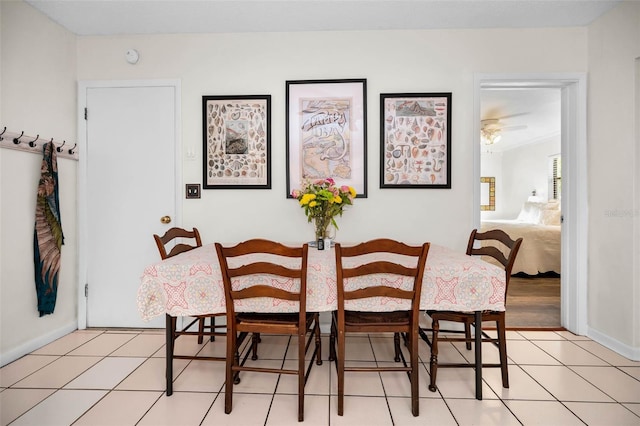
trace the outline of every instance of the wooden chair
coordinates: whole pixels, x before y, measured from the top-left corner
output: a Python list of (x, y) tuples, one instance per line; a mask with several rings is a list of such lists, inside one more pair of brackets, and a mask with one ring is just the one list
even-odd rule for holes
[[(343, 247), (339, 244), (335, 245), (338, 309), (332, 315), (330, 359), (336, 360), (338, 380), (338, 415), (344, 415), (345, 372), (363, 372), (398, 371), (407, 372), (411, 383), (411, 393), (412, 415), (419, 416), (418, 357), (419, 303), (424, 270), (430, 244), (426, 243), (420, 246), (411, 246), (389, 239), (376, 239), (350, 247)], [(403, 367), (345, 367), (346, 333), (394, 333), (395, 362), (403, 361)], [(370, 312), (350, 310), (348, 305), (360, 299), (374, 297), (397, 298), (406, 301), (407, 309), (388, 312)], [(402, 277), (406, 285), (399, 287), (387, 285), (372, 277), (376, 274), (389, 274)], [(404, 338), (409, 350), (409, 363), (407, 363), (400, 347), (400, 335)], [(335, 338), (337, 334), (337, 355), (335, 347)], [(371, 255), (366, 260), (362, 255)]]
[[(224, 284), (227, 315), (227, 346), (225, 400), (225, 413), (229, 414), (232, 410), (233, 385), (239, 371), (298, 375), (298, 421), (304, 421), (304, 387), (314, 361), (321, 365), (320, 331), (317, 313), (307, 313), (306, 308), (306, 287), (308, 248), (307, 243), (300, 247), (289, 247), (276, 242), (260, 239), (254, 239), (229, 247), (223, 247), (220, 243), (215, 244), (220, 264)], [(238, 349), (249, 334), (256, 336), (263, 334), (285, 334), (297, 337), (298, 353), (298, 369), (270, 368), (257, 367), (246, 364), (249, 348), (241, 361)], [(246, 304), (248, 299), (270, 298), (293, 302), (298, 305), (297, 312), (288, 313), (236, 312), (238, 302)], [(305, 371), (305, 353), (315, 338), (315, 348), (308, 367)], [(229, 266), (241, 262), (233, 258), (250, 254), (243, 260), (240, 266)], [(254, 338), (253, 351), (253, 360), (257, 357)], [(310, 334), (309, 339), (305, 342), (308, 331)]]
[[(429, 389), (434, 392), (437, 390), (436, 381), (438, 367), (442, 368), (446, 367), (450, 368), (469, 367), (477, 369), (478, 365), (460, 363), (438, 364), (438, 342), (465, 342), (467, 350), (471, 350), (472, 344), (475, 340), (471, 333), (471, 325), (475, 326), (475, 312), (438, 311), (428, 310), (427, 314), (432, 318), (432, 327), (419, 330), (421, 335), (431, 348), (430, 367), (430, 382)], [(509, 281), (514, 263), (519, 249), (523, 239), (512, 240), (503, 230), (492, 230), (482, 233), (474, 229), (471, 233), (468, 243), (466, 254), (476, 256), (488, 256), (504, 267), (506, 283), (505, 294), (505, 307)], [(497, 338), (492, 338), (482, 330), (481, 342), (489, 342), (494, 344), (498, 347), (500, 364), (482, 363), (482, 368), (489, 367), (501, 367), (502, 383), (504, 388), (509, 388), (507, 353), (506, 344), (505, 311), (485, 311), (481, 313), (481, 322), (496, 321)], [(440, 330), (440, 321), (449, 321), (464, 324), (464, 330)], [(479, 241), (486, 241), (493, 245), (474, 247)], [(428, 339), (427, 331), (432, 331), (432, 339)], [(464, 337), (453, 337), (457, 334), (464, 333)], [(438, 333), (446, 333), (451, 336), (442, 336)]]
[[(215, 336), (225, 336), (225, 332), (215, 330), (227, 327), (224, 325), (215, 325), (215, 316), (225, 316), (224, 313), (216, 314), (197, 316), (181, 329), (177, 329), (177, 318), (166, 313), (166, 389), (167, 396), (172, 395), (173, 371), (173, 359), (200, 359), (224, 361), (226, 358), (218, 357), (200, 357), (175, 354), (175, 340), (182, 335), (197, 335), (198, 344), (202, 344), (205, 336), (209, 336), (212, 343), (215, 339)], [(154, 234), (154, 238), (159, 251), (160, 255), (163, 260), (202, 246), (201, 238), (198, 229), (194, 228), (190, 231), (180, 228), (172, 227), (162, 236)], [(190, 330), (197, 321), (199, 330), (195, 331)], [(167, 252), (167, 247), (174, 243), (176, 244)], [(206, 318), (210, 318), (210, 325), (206, 325)]]

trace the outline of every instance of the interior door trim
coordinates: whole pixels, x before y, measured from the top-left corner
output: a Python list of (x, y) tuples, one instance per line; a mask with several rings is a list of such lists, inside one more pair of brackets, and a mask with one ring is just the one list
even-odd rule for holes
[(181, 83), (179, 79), (153, 79), (149, 80), (82, 80), (78, 82), (78, 108), (77, 112), (79, 157), (77, 185), (78, 199), (78, 308), (77, 314), (78, 329), (87, 329), (87, 300), (85, 296), (85, 285), (87, 281), (87, 265), (86, 250), (88, 237), (87, 232), (87, 193), (88, 189), (86, 184), (88, 175), (87, 152), (87, 122), (85, 118), (85, 108), (87, 104), (88, 90), (96, 88), (125, 88), (148, 87), (168, 87), (173, 88), (175, 97), (175, 133), (174, 137), (175, 145), (174, 153), (175, 157), (174, 167), (175, 181), (175, 226), (179, 226), (182, 222), (182, 166), (181, 113)]

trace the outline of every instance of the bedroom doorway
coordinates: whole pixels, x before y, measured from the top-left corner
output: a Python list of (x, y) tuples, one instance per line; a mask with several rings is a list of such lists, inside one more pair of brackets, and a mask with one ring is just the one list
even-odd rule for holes
[(502, 229), (513, 238), (523, 237), (524, 240), (514, 266), (509, 292), (506, 322), (509, 329), (528, 329), (561, 330), (561, 209), (561, 89), (557, 87), (491, 87), (480, 89), (480, 134), (481, 150), (480, 171), (481, 193), (480, 208), (481, 230)]
[[(586, 75), (582, 73), (548, 74), (476, 74), (474, 78), (475, 87), (474, 108), (476, 144), (474, 144), (474, 226), (480, 228), (482, 219), (502, 213), (514, 221), (533, 212), (524, 208), (526, 202), (549, 202), (549, 195), (555, 190), (559, 195), (558, 211), (552, 214), (561, 221), (560, 243), (560, 326), (577, 334), (585, 334), (587, 330), (586, 314), (587, 304), (586, 292), (587, 274), (586, 141)], [(514, 148), (507, 149), (501, 154), (496, 154), (497, 148), (490, 151), (484, 147), (509, 141), (504, 135), (520, 132), (524, 134), (535, 127), (532, 105), (527, 109), (514, 110), (498, 115), (481, 117), (482, 96), (488, 93), (516, 96), (529, 92), (542, 98), (551, 93), (559, 94), (559, 118), (560, 124), (558, 152), (547, 159), (548, 168), (541, 182), (540, 176), (533, 184), (526, 180), (528, 164), (511, 171), (511, 176), (484, 176), (482, 166), (483, 160), (497, 162), (498, 157), (516, 158)], [(519, 187), (505, 188), (501, 186), (507, 178), (524, 184)], [(500, 200), (499, 191), (508, 196), (508, 201)], [(560, 175), (553, 176), (554, 158), (556, 166)], [(490, 206), (493, 200), (494, 211), (480, 205)], [(510, 287), (509, 309), (513, 301)], [(493, 159), (486, 157), (491, 151)], [(535, 150), (531, 141), (529, 148)], [(498, 132), (503, 139), (497, 138)], [(489, 139), (489, 144), (482, 139)]]

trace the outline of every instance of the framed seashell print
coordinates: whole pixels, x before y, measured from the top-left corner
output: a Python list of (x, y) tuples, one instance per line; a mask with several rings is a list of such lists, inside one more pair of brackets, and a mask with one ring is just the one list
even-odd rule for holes
[(447, 93), (404, 93), (380, 95), (380, 188), (451, 188), (451, 92)]
[(366, 79), (338, 79), (334, 80), (306, 80), (286, 81), (286, 158), (287, 198), (293, 198), (291, 190), (304, 187), (304, 181), (332, 178), (338, 186), (346, 185), (355, 188), (358, 198), (367, 198), (366, 158), (367, 150)]
[(271, 95), (245, 95), (243, 96), (202, 96), (203, 120), (203, 189), (271, 189)]

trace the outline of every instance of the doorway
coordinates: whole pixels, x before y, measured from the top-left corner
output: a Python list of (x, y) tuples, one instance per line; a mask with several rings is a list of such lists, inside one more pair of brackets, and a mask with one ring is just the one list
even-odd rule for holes
[[(480, 104), (482, 90), (489, 89), (497, 90), (520, 89), (554, 88), (560, 90), (560, 109), (561, 113), (560, 136), (562, 171), (562, 194), (560, 205), (562, 226), (561, 237), (561, 326), (577, 334), (585, 334), (587, 330), (586, 314), (587, 254), (586, 161), (586, 75), (582, 73), (574, 74), (479, 74), (475, 76), (475, 103), (474, 108), (476, 144), (474, 144), (474, 206), (481, 206), (481, 121)], [(474, 225), (480, 228), (481, 221), (480, 208), (474, 208)]]
[(506, 323), (509, 329), (561, 329), (561, 172), (561, 89), (556, 87), (538, 87), (534, 88), (509, 87), (505, 88), (481, 88), (480, 114), (481, 120), (481, 159), (480, 163), (481, 195), (480, 213), (482, 230), (502, 229), (514, 239), (522, 237), (524, 240), (515, 262), (509, 289)]
[[(180, 211), (179, 170), (179, 83), (172, 81), (145, 81), (140, 82), (81, 82), (79, 89), (79, 107), (83, 116), (79, 128), (79, 143), (85, 158), (80, 158), (79, 215), (80, 224), (79, 261), (80, 290), (78, 319), (80, 328), (93, 327), (159, 328), (164, 326), (163, 318), (144, 323), (137, 311), (136, 296), (144, 266), (160, 259), (152, 235), (164, 233), (169, 227), (181, 222), (177, 216)], [(160, 218), (166, 215), (174, 219), (170, 225), (161, 223)]]

